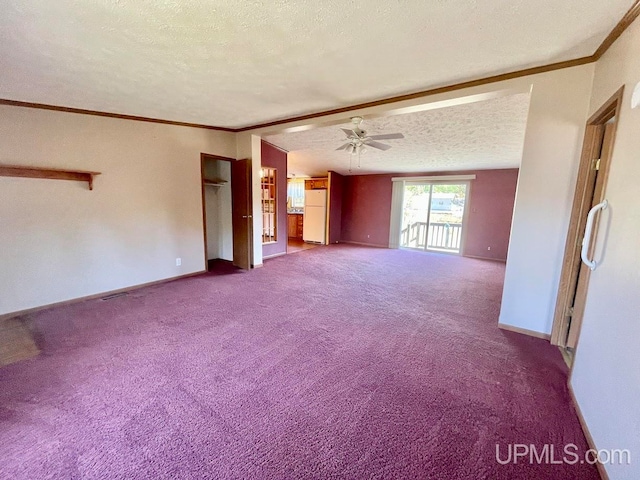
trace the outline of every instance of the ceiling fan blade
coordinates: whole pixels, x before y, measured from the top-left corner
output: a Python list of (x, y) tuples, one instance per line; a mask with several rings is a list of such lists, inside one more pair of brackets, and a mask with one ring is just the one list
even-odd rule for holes
[(348, 138), (350, 138), (355, 135), (357, 138), (357, 133), (356, 135), (355, 131), (343, 128), (340, 129), (346, 134)]
[(366, 146), (378, 149), (385, 151), (391, 148), (391, 146), (378, 142), (374, 141), (366, 142)]
[(346, 143), (336, 149), (337, 151), (341, 150), (345, 150), (352, 144), (349, 142)]
[(405, 138), (403, 134), (399, 133), (395, 133), (393, 134), (389, 134), (373, 135), (368, 138), (370, 138), (374, 140), (381, 140), (400, 139)]

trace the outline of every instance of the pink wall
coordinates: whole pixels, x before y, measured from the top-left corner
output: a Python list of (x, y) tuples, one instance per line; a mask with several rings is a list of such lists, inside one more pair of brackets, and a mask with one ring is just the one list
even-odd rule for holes
[(333, 171), (328, 172), (330, 182), (329, 199), (329, 243), (338, 243), (342, 237), (342, 231), (341, 227), (342, 219), (342, 206), (344, 186), (344, 181), (345, 177)]
[(261, 147), (261, 162), (264, 167), (276, 168), (277, 209), (277, 243), (263, 245), (263, 257), (286, 253), (287, 247), (287, 153), (263, 141)]
[(342, 214), (342, 241), (360, 243), (387, 247), (389, 243), (390, 217), (392, 186), (391, 175), (362, 175), (358, 176), (344, 176)]
[(466, 242), (463, 255), (502, 260), (506, 260), (518, 174), (518, 169), (505, 169), (503, 170), (481, 170), (477, 171), (371, 175), (349, 176), (344, 178), (344, 186), (342, 212), (342, 241), (360, 243), (387, 247), (389, 240), (392, 185), (391, 178), (401, 176), (476, 174), (476, 179), (472, 181), (469, 198), (469, 213), (466, 232)]
[[(506, 261), (519, 169), (506, 169), (504, 170), (487, 170), (474, 172), (478, 176), (471, 184), (469, 211), (467, 226), (467, 234), (463, 255), (502, 260)], [(491, 250), (487, 250), (489, 246)]]

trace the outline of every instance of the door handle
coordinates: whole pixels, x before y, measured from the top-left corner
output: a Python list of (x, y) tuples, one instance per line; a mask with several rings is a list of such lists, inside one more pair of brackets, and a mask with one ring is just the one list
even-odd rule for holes
[(251, 218), (252, 218), (252, 215), (243, 215), (242, 218), (246, 219)]
[(591, 239), (593, 232), (593, 226), (596, 213), (601, 210), (605, 210), (608, 206), (608, 201), (605, 199), (604, 201), (594, 206), (588, 213), (584, 237), (582, 243), (581, 254), (581, 258), (585, 265), (589, 267), (593, 272), (597, 267), (597, 263), (595, 259), (591, 260), (588, 257), (588, 251), (591, 244)]

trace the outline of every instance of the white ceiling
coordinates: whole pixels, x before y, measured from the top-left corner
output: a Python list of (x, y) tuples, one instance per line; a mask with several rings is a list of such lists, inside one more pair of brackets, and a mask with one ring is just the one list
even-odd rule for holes
[(320, 0), (309, 1), (167, 0), (2, 0), (0, 20), (0, 98), (229, 127), (236, 127), (348, 105), (508, 71), (591, 55), (628, 9), (634, 0), (444, 0), (384, 1)]
[(368, 135), (399, 132), (405, 135), (404, 139), (379, 141), (393, 147), (385, 152), (370, 148), (361, 157), (361, 168), (357, 168), (357, 158), (344, 151), (334, 150), (346, 142), (345, 135), (339, 128), (351, 128), (351, 124), (328, 126), (297, 132), (266, 136), (265, 140), (288, 151), (288, 173), (297, 176), (323, 176), (330, 170), (349, 175), (349, 160), (354, 161), (352, 174), (450, 171), (497, 168), (518, 168), (521, 161), (530, 97), (527, 92), (478, 102), (433, 110), (378, 118), (366, 119), (362, 126)]

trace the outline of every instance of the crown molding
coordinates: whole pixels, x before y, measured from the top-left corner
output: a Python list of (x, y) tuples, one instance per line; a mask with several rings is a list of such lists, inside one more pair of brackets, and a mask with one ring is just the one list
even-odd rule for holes
[(239, 132), (275, 126), (293, 122), (308, 120), (320, 117), (361, 109), (440, 94), (454, 91), (542, 73), (593, 63), (599, 60), (613, 44), (640, 14), (640, 0), (635, 0), (633, 5), (622, 18), (592, 55), (572, 60), (564, 61), (531, 68), (519, 70), (508, 73), (486, 77), (464, 82), (382, 99), (294, 117), (257, 124), (236, 129)]
[(132, 115), (107, 112), (54, 105), (28, 102), (6, 99), (0, 99), (0, 105), (14, 106), (70, 113), (112, 118), (170, 125), (177, 126), (181, 126), (221, 131), (232, 133), (236, 133), (238, 129), (185, 122), (176, 121), (161, 119)]
[(0, 99), (0, 105), (14, 106), (121, 119), (213, 130), (234, 133), (238, 133), (300, 121), (309, 120), (325, 116), (409, 100), (495, 83), (507, 80), (593, 63), (600, 59), (623, 33), (640, 15), (640, 0), (635, 0), (631, 7), (592, 55), (575, 59), (515, 71), (415, 92), (371, 101), (328, 110), (235, 128), (176, 121), (132, 115), (114, 113), (70, 107), (5, 99)]
[(572, 60), (545, 65), (477, 79), (455, 84), (377, 100), (299, 116), (243, 127), (236, 129), (241, 132), (275, 126), (288, 123), (312, 119), (329, 115), (336, 114), (393, 103), (420, 98), (453, 91), (489, 84), (511, 79), (567, 68), (583, 65), (594, 62), (593, 55)]
[(640, 14), (640, 0), (636, 0), (632, 6), (614, 28), (605, 39), (593, 55), (594, 61), (599, 60), (613, 44), (634, 21)]

